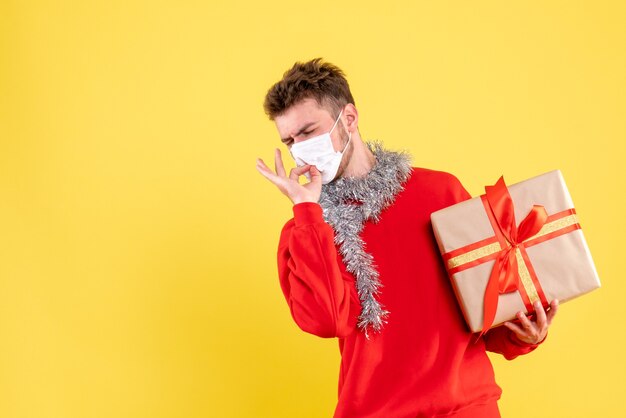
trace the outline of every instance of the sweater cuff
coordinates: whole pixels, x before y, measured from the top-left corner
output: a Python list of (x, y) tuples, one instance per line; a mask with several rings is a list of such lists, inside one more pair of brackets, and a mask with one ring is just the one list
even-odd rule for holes
[(293, 209), (295, 225), (298, 226), (309, 224), (322, 223), (324, 222), (322, 214), (322, 210), (321, 206), (317, 203), (313, 202), (303, 202), (297, 204), (293, 206)]

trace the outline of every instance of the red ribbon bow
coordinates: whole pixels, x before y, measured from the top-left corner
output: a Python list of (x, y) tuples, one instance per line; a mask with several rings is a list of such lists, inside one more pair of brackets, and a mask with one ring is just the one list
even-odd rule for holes
[(499, 294), (510, 293), (518, 290), (520, 285), (516, 253), (518, 246), (531, 237), (538, 233), (546, 222), (548, 216), (544, 207), (536, 204), (518, 227), (515, 220), (513, 202), (502, 176), (494, 186), (485, 186), (486, 200), (501, 233), (509, 245), (501, 249), (496, 259), (486, 288), (484, 300), (484, 311), (482, 336), (490, 328), (493, 323), (497, 309)]

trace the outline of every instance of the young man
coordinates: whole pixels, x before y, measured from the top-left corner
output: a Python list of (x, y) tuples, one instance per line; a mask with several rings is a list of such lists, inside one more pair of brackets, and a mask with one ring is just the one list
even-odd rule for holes
[[(520, 311), (519, 322), (492, 329), (479, 338), (467, 329), (442, 263), (431, 229), (430, 213), (471, 197), (452, 174), (410, 166), (408, 155), (387, 150), (379, 143), (363, 143), (358, 128), (358, 111), (343, 72), (334, 65), (316, 59), (305, 63), (296, 63), (267, 93), (263, 107), (298, 165), (287, 175), (280, 152), (276, 149), (274, 171), (259, 158), (256, 169), (292, 201), (294, 216), (282, 229), (278, 250), (278, 263), (280, 283), (294, 320), (302, 330), (326, 338), (337, 337), (342, 357), (339, 382), (339, 398), (334, 417), (410, 418), (419, 417), (500, 417), (497, 402), (501, 393), (485, 350), (503, 354), (508, 360), (533, 351), (545, 338), (549, 325), (557, 310), (558, 302), (553, 300), (547, 313), (540, 304), (536, 305), (536, 318), (532, 320)], [(307, 175), (308, 181), (301, 185), (298, 178)]]

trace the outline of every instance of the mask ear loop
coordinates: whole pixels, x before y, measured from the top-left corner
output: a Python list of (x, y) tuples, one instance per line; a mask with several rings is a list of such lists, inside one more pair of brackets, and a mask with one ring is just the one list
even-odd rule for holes
[(341, 152), (342, 155), (346, 150), (351, 140), (351, 132), (347, 132), (349, 133), (349, 139), (346, 144), (344, 148)]
[[(336, 126), (338, 122), (339, 121), (343, 111), (343, 109), (342, 109), (333, 127), (329, 133), (329, 135), (330, 135)], [(351, 140), (351, 132), (348, 132), (349, 136), (349, 139), (344, 148), (340, 153), (343, 154), (347, 148)]]
[(330, 135), (332, 133), (334, 129), (337, 125), (341, 117), (343, 110), (343, 108), (340, 112), (340, 113), (333, 126), (329, 132)]
[[(340, 112), (340, 113), (331, 130), (330, 132), (329, 130), (329, 135), (330, 135), (338, 123), (341, 117), (343, 110), (343, 108)], [(339, 151), (340, 154), (343, 154), (347, 148), (351, 140), (351, 132), (347, 132), (349, 133), (349, 139), (344, 148), (342, 151)]]

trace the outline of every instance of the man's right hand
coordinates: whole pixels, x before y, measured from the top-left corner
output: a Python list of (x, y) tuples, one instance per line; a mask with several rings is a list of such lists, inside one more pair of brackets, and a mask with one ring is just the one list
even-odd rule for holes
[[(314, 166), (308, 165), (293, 168), (287, 177), (282, 159), (280, 150), (276, 148), (275, 155), (275, 173), (264, 163), (262, 159), (258, 158), (256, 166), (257, 170), (272, 183), (278, 187), (278, 189), (292, 201), (294, 205), (303, 202), (318, 202), (321, 194), (322, 179), (320, 171)], [(298, 182), (299, 177), (308, 172), (310, 176), (310, 182), (302, 185)]]

